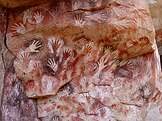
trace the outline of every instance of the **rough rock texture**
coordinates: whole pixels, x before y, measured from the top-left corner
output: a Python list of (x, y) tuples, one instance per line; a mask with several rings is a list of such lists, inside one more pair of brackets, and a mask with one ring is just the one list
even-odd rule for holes
[(0, 6), (6, 7), (9, 8), (24, 7), (26, 7), (38, 5), (46, 2), (50, 0), (0, 0)]
[(161, 64), (162, 62), (162, 14), (161, 16), (162, 8), (162, 1), (160, 0), (152, 0), (152, 2), (150, 2), (149, 7), (150, 5), (150, 10), (153, 21), (155, 27), (156, 33), (156, 39), (158, 47), (159, 53), (161, 57)]
[[(96, 78), (84, 76), (74, 79), (61, 88), (57, 94), (58, 95), (52, 96), (47, 98), (39, 99), (37, 104), (38, 108), (38, 116), (42, 118), (42, 120), (49, 121), (53, 119), (58, 119), (61, 121), (67, 120), (68, 121), (93, 121), (91, 120), (100, 121), (116, 120), (129, 121), (131, 120), (136, 121), (143, 121), (150, 118), (150, 114), (147, 113), (147, 111), (150, 111), (150, 107), (156, 103), (157, 107), (157, 114), (160, 117), (156, 117), (157, 121), (162, 120), (162, 113), (160, 113), (160, 106), (162, 97), (160, 92), (156, 86), (160, 83), (155, 81), (157, 77), (156, 76), (158, 72), (160, 65), (157, 65), (158, 56), (158, 52), (154, 53), (151, 53), (143, 56), (130, 59), (126, 61), (122, 61), (116, 69), (114, 73), (110, 68), (107, 72), (105, 68), (106, 73), (100, 73), (100, 77)], [(151, 113), (151, 119), (157, 115)], [(99, 81), (99, 84), (94, 82)]]
[(156, 30), (162, 29), (162, 17), (161, 13), (162, 9), (161, 7), (162, 5), (162, 1), (160, 0), (151, 0), (153, 1), (149, 3), (149, 6), (150, 10), (154, 25)]
[(24, 92), (24, 90), (23, 85), (22, 85), (20, 80), (17, 79), (16, 74), (10, 71), (6, 73), (5, 78), (4, 90), (3, 94), (2, 107), (2, 121), (39, 121), (39, 119), (37, 117), (37, 110), (34, 102), (32, 101), (34, 100), (29, 100), (26, 96)]
[[(134, 1), (130, 3), (130, 1), (124, 2), (121, 0), (115, 1), (83, 1), (79, 0), (77, 1), (59, 1), (47, 4), (43, 6), (33, 7), (24, 11), (15, 13), (16, 10), (10, 12), (9, 19), (9, 26), (7, 36), (7, 43), (8, 47), (17, 57), (14, 63), (14, 65), (18, 78), (24, 82), (26, 87), (26, 92), (28, 97), (36, 98), (42, 96), (55, 95), (61, 87), (70, 81), (81, 76), (92, 76), (95, 80), (101, 71), (115, 71), (119, 59), (128, 58), (150, 52), (153, 50), (154, 36), (154, 29), (150, 17), (148, 6), (146, 1)], [(104, 69), (108, 63), (109, 67), (108, 70), (104, 70)], [(90, 70), (85, 68), (90, 64)], [(131, 14), (126, 14), (129, 10)]]
[(5, 46), (5, 37), (7, 25), (7, 9), (3, 8), (0, 7), (0, 110), (0, 121), (39, 121), (39, 119), (37, 117), (37, 110), (35, 106), (35, 104), (33, 100), (30, 100), (25, 96), (24, 89), (23, 85), (22, 85), (20, 80), (18, 80), (14, 71), (13, 64), (14, 57), (10, 52)]
[[(59, 0), (55, 1), (50, 1), (41, 5), (27, 8), (22, 8), (10, 9), (7, 17), (8, 23), (3, 25), (8, 25), (7, 31), (4, 30), (3, 39), (6, 31), (6, 42), (7, 48), (2, 57), (3, 65), (6, 74), (2, 76), (4, 82), (4, 86), (2, 100), (2, 121), (91, 121), (162, 121), (162, 87), (160, 59), (155, 40), (155, 33), (153, 23), (150, 14), (147, 1), (143, 0)], [(17, 7), (22, 3), (17, 3), (11, 7)], [(30, 1), (24, 1), (23, 4), (26, 6)]]
[(6, 30), (6, 23), (7, 19), (6, 14), (6, 10), (0, 7), (0, 75), (1, 73), (0, 80), (0, 108), (1, 106), (1, 100), (2, 94), (3, 90), (2, 92), (3, 88), (3, 83), (4, 79), (5, 69), (3, 57), (4, 49), (4, 42)]
[(149, 2), (150, 4), (149, 5), (151, 14), (153, 21), (154, 27), (155, 25), (156, 35), (156, 39), (159, 50), (159, 54), (162, 55), (162, 14), (161, 16), (162, 8), (162, 1), (160, 0), (153, 0)]
[[(107, 45), (111, 46), (114, 51), (118, 54), (118, 58), (128, 58), (147, 53), (152, 52), (154, 48), (152, 47), (155, 37), (154, 28), (152, 23), (148, 5), (145, 0), (138, 0), (134, 1), (130, 0), (118, 0), (114, 1), (104, 0), (93, 0), (95, 1), (87, 0), (68, 0), (64, 1), (60, 0), (58, 1), (53, 1), (53, 3), (45, 4), (41, 6), (34, 7), (21, 12), (19, 9), (11, 12), (9, 17), (8, 42), (8, 46), (12, 52), (16, 55), (20, 51), (18, 46), (23, 46), (27, 38), (30, 39), (34, 37), (33, 34), (37, 35), (36, 32), (40, 33), (44, 30), (43, 34), (49, 36), (53, 35), (62, 39), (63, 37), (67, 42), (72, 41), (77, 41), (81, 38), (86, 39), (85, 41), (91, 41), (95, 42), (95, 46), (102, 46)], [(19, 42), (19, 37), (17, 38), (18, 34), (24, 37), (28, 36), (20, 41)], [(31, 36), (28, 34), (31, 33)]]

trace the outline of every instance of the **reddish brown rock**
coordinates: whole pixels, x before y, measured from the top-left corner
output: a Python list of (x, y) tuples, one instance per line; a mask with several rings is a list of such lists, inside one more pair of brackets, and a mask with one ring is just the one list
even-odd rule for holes
[[(51, 36), (51, 34), (60, 38), (66, 38), (68, 42), (72, 40), (77, 41), (77, 39), (83, 36), (87, 39), (95, 42), (95, 44), (100, 46), (107, 45), (112, 46), (113, 50), (116, 50), (118, 54), (118, 58), (128, 58), (132, 57), (153, 51), (152, 45), (155, 37), (153, 25), (152, 24), (148, 6), (146, 0), (126, 1), (121, 0), (113, 1), (101, 1), (103, 0), (95, 1), (80, 1), (82, 0), (74, 1), (70, 0), (68, 1), (58, 1), (40, 6), (34, 7), (21, 12), (15, 13), (15, 11), (10, 13), (10, 17), (8, 33), (8, 45), (11, 51), (16, 55), (20, 51), (16, 47), (20, 46), (24, 43), (25, 39), (19, 40), (16, 36), (20, 35), (23, 36), (29, 36), (26, 38), (32, 38), (33, 34), (37, 34), (43, 30), (46, 35)], [(30, 36), (26, 33), (31, 33), (32, 35)]]
[[(161, 14), (162, 10), (161, 6), (162, 8), (162, 2), (159, 0), (148, 0), (151, 14), (153, 21), (153, 23), (155, 27), (156, 35), (156, 39), (158, 47), (159, 53), (161, 57), (162, 58), (162, 16)], [(162, 59), (161, 60), (162, 63)]]
[[(154, 28), (151, 19), (147, 2), (143, 0), (118, 0), (114, 1), (102, 0), (57, 0), (38, 6), (26, 9), (18, 8), (9, 12), (9, 22), (7, 34), (7, 45), (10, 51), (15, 55), (14, 64), (15, 73), (7, 72), (5, 80), (6, 89), (4, 90), (3, 109), (2, 113), (5, 120), (9, 120), (12, 118), (15, 120), (37, 120), (36, 111), (33, 101), (26, 98), (37, 98), (37, 104), (38, 116), (43, 121), (85, 121), (89, 120), (100, 121), (116, 120), (129, 121), (141, 121), (153, 119), (161, 120), (161, 108), (162, 90), (160, 76), (160, 66), (159, 57), (156, 46)], [(19, 81), (20, 79), (24, 86), (27, 97), (24, 96), (24, 90)], [(29, 117), (28, 113), (22, 116), (20, 112), (28, 112), (33, 115)], [(12, 103), (5, 103), (10, 99)], [(11, 116), (11, 111), (16, 112)], [(153, 113), (155, 110), (156, 114)]]
[[(7, 43), (8, 47), (17, 58), (14, 63), (14, 65), (18, 78), (24, 82), (26, 86), (26, 93), (28, 97), (37, 98), (41, 96), (55, 95), (61, 87), (70, 81), (81, 76), (93, 76), (95, 83), (99, 83), (99, 80), (95, 80), (100, 76), (105, 82), (112, 79), (105, 76), (107, 72), (114, 72), (114, 71), (118, 65), (118, 59), (122, 59), (132, 57), (153, 51), (154, 35), (154, 30), (150, 20), (151, 20), (148, 7), (146, 2), (134, 1), (129, 4), (129, 1), (125, 2), (121, 0), (115, 1), (90, 1), (92, 2), (77, 0), (79, 1), (58, 1), (40, 6), (34, 7), (31, 8), (16, 14), (11, 11), (9, 17), (9, 24), (7, 36), (8, 38)], [(130, 11), (129, 15), (126, 11)], [(89, 66), (89, 70), (85, 68)]]
[(161, 5), (162, 7), (162, 2), (159, 0), (152, 0), (152, 3), (150, 0), (149, 5), (150, 11), (153, 21), (156, 31), (160, 30), (161, 28), (162, 30), (161, 24), (162, 26), (162, 17), (161, 12), (162, 10)]
[(149, 2), (149, 5), (151, 14), (153, 21), (154, 27), (155, 25), (156, 35), (156, 40), (159, 47), (160, 53), (161, 55), (161, 48), (160, 50), (161, 46), (160, 48), (162, 41), (162, 17), (161, 12), (162, 10), (161, 5), (162, 7), (162, 2), (161, 1), (153, 0)]
[[(35, 104), (33, 100), (29, 100), (25, 95), (23, 85), (22, 85), (20, 80), (18, 80), (14, 72), (11, 71), (14, 70), (12, 65), (13, 65), (13, 59), (14, 57), (5, 46), (5, 37), (7, 26), (7, 9), (3, 8), (0, 7), (0, 110), (0, 121), (39, 121), (39, 119), (37, 117), (37, 112)], [(9, 71), (6, 70), (8, 69)]]
[[(156, 85), (162, 85), (158, 81), (159, 69), (160, 64), (159, 63), (159, 56), (157, 52), (149, 54), (143, 56), (130, 59), (126, 61), (122, 61), (119, 66), (113, 74), (110, 70), (107, 74), (110, 80), (105, 81), (110, 84), (104, 84), (102, 79), (99, 79), (91, 77), (83, 77), (75, 79), (61, 88), (57, 94), (57, 95), (42, 99), (38, 99), (38, 116), (42, 118), (43, 121), (48, 121), (56, 119), (62, 121), (66, 120), (70, 121), (81, 120), (81, 121), (90, 120), (100, 121), (105, 120), (120, 120), (122, 116), (122, 121), (129, 120), (127, 121), (134, 120), (140, 120), (142, 121), (150, 119), (150, 115), (155, 118), (159, 121), (162, 119), (162, 117), (157, 117), (160, 113), (160, 108), (161, 104), (162, 94), (159, 90), (159, 87)], [(151, 113), (155, 107), (157, 113), (155, 114)], [(101, 83), (95, 84), (95, 80), (100, 80)], [(156, 103), (156, 105), (153, 104)]]
[(26, 7), (29, 6), (27, 7), (32, 6), (38, 5), (49, 1), (51, 0), (43, 0), (39, 1), (31, 0), (0, 0), (0, 6), (8, 8), (25, 7), (24, 6)]
[[(105, 75), (108, 72), (114, 72), (118, 64), (116, 52), (113, 52), (109, 46), (102, 47), (95, 46), (95, 42), (88, 42), (84, 45), (80, 45), (76, 42), (71, 41), (67, 41), (64, 39), (57, 38), (53, 36), (45, 37), (37, 39), (33, 39), (30, 43), (26, 43), (27, 47), (23, 49), (17, 54), (17, 58), (14, 63), (14, 65), (18, 78), (21, 79), (26, 86), (26, 92), (29, 97), (37, 97), (51, 95), (55, 95), (61, 87), (70, 81), (74, 79), (80, 78), (83, 76), (88, 76), (93, 78), (95, 84), (99, 83), (99, 80), (95, 80), (100, 76), (103, 76), (103, 82), (100, 83), (106, 83), (107, 80), (113, 80)], [(87, 70), (86, 67), (90, 67)], [(99, 73), (103, 73), (102, 75)], [(80, 38), (83, 39), (85, 38)]]

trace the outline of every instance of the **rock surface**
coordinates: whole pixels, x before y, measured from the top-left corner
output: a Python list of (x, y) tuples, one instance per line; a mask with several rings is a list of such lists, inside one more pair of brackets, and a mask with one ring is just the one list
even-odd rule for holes
[[(124, 121), (131, 121), (131, 120), (135, 121), (139, 120), (140, 121), (144, 121), (150, 118), (156, 117), (156, 121), (162, 120), (162, 117), (160, 111), (161, 101), (162, 97), (161, 93), (157, 87), (156, 89), (156, 85), (162, 85), (158, 82), (156, 82), (158, 73), (157, 71), (160, 65), (157, 61), (159, 57), (156, 51), (155, 53), (151, 53), (143, 56), (130, 59), (126, 61), (122, 61), (117, 68), (113, 71), (109, 69), (106, 73), (100, 73), (100, 77), (96, 78), (84, 76), (74, 79), (61, 88), (57, 94), (58, 95), (52, 96), (47, 98), (39, 99), (37, 104), (38, 108), (38, 116), (42, 118), (45, 121), (49, 121), (53, 119), (57, 119), (60, 121), (68, 120), (66, 121), (89, 121), (93, 120), (98, 121), (119, 120)], [(149, 111), (151, 112), (150, 106), (154, 105), (154, 103), (158, 106), (154, 106), (157, 111), (156, 115), (152, 113), (148, 113)], [(99, 83), (95, 82), (99, 81)]]
[[(81, 38), (86, 39), (85, 41), (93, 41), (95, 44), (95, 46), (102, 46), (107, 45), (111, 46), (113, 50), (115, 50), (118, 55), (118, 58), (124, 59), (151, 52), (155, 49), (152, 46), (154, 42), (155, 35), (154, 28), (152, 23), (148, 5), (145, 0), (135, 0), (137, 1), (127, 0), (126, 2), (123, 0), (110, 1), (108, 0), (96, 0), (92, 1), (88, 0), (83, 1), (81, 0), (71, 0), (63, 1), (55, 1), (52, 3), (46, 4), (28, 9), (24, 11), (20, 12), (20, 10), (11, 11), (9, 17), (9, 27), (7, 36), (9, 37), (7, 44), (11, 51), (16, 55), (20, 51), (18, 47), (23, 45), (27, 39), (35, 38), (34, 36), (42, 33), (48, 37), (53, 35), (59, 38), (63, 38), (68, 42), (73, 41), (77, 41)], [(21, 36), (24, 37), (20, 42), (19, 40)]]
[(20, 80), (18, 80), (14, 71), (13, 62), (14, 56), (10, 52), (5, 46), (5, 37), (7, 26), (7, 9), (3, 8), (0, 7), (0, 110), (0, 121), (39, 121), (39, 119), (37, 117), (37, 109), (33, 100), (29, 100), (25, 95), (24, 90), (24, 88)]
[(24, 88), (20, 80), (17, 79), (16, 74), (11, 71), (7, 72), (6, 71), (5, 80), (4, 86), (5, 88), (3, 93), (2, 108), (2, 121), (40, 121), (37, 117), (37, 109), (35, 105), (34, 101), (27, 98), (24, 92)]
[(4, 48), (4, 42), (6, 30), (6, 27), (7, 23), (6, 25), (7, 19), (6, 14), (6, 10), (0, 7), (0, 76), (1, 74), (0, 79), (0, 108), (1, 106), (1, 100), (3, 89), (3, 84), (5, 72), (5, 67), (3, 58)]
[[(158, 47), (159, 53), (161, 57), (162, 58), (162, 14), (161, 16), (162, 8), (162, 1), (160, 0), (151, 0), (150, 2), (149, 0), (149, 5), (151, 14), (153, 21), (153, 23), (155, 27), (156, 35), (156, 39)], [(161, 60), (162, 63), (162, 59)]]
[[(4, 19), (0, 19), (0, 23), (5, 23), (0, 25), (4, 25), (0, 30), (1, 32), (0, 39), (6, 40), (2, 42), (2, 59), (0, 57), (0, 62), (2, 61), (2, 71), (0, 81), (4, 86), (2, 93), (1, 120), (4, 121), (91, 121), (156, 121), (162, 121), (162, 87), (160, 59), (155, 40), (155, 31), (151, 17), (148, 4), (145, 0), (65, 0), (49, 1), (42, 4), (38, 1), (32, 3), (32, 0), (28, 0), (17, 3), (13, 1), (7, 6), (10, 7), (29, 6), (24, 8), (8, 9), (8, 14), (0, 8), (0, 15)], [(149, 0), (150, 6), (156, 2)], [(42, 5), (34, 6), (38, 3)]]
[(26, 7), (38, 5), (49, 1), (50, 0), (41, 0), (41, 1), (39, 0), (35, 1), (37, 0), (0, 0), (0, 6), (8, 8), (13, 8), (22, 7)]

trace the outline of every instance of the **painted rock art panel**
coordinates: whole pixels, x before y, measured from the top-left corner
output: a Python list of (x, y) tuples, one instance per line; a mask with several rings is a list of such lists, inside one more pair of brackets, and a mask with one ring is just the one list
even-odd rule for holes
[[(101, 46), (99, 49), (94, 42), (89, 42), (84, 37), (79, 39), (83, 40), (87, 43), (79, 44), (78, 42), (70, 41), (53, 36), (45, 37), (47, 36), (43, 37), (32, 39), (30, 43), (25, 43), (24, 48), (16, 55), (17, 57), (14, 62), (14, 66), (18, 77), (20, 79), (25, 83), (27, 95), (30, 97), (37, 97), (51, 95), (55, 95), (61, 87), (70, 81), (74, 79), (80, 78), (84, 76), (88, 76), (93, 78), (95, 84), (106, 84), (108, 79), (111, 81), (113, 79), (112, 74), (116, 68), (119, 62), (116, 52), (113, 52), (109, 46)], [(102, 78), (104, 82), (100, 82), (100, 78)], [(110, 75), (106, 75), (107, 72), (110, 72)]]
[(161, 75), (160, 60), (155, 40), (155, 33), (153, 24), (149, 10), (148, 3), (144, 0), (84, 0), (53, 0), (37, 6), (31, 7), (18, 8), (10, 10), (8, 14), (8, 27), (6, 35), (6, 43), (7, 47), (15, 57), (12, 64), (10, 71), (6, 70), (4, 87), (4, 93), (2, 103), (2, 116), (4, 121), (8, 121), (12, 120), (17, 121), (35, 121), (39, 120), (44, 121), (116, 121), (148, 121), (154, 119), (157, 121), (162, 121), (162, 82), (160, 78)]
[[(159, 71), (157, 71), (159, 67), (159, 63), (157, 63), (159, 56), (156, 56), (156, 52), (130, 59), (126, 61), (122, 61), (115, 70), (114, 72), (110, 71), (106, 73), (110, 80), (105, 80), (100, 79), (105, 76), (103, 75), (99, 78), (95, 80), (94, 81), (93, 77), (86, 76), (79, 78), (74, 79), (62, 87), (61, 87), (59, 91), (55, 96), (51, 96), (47, 98), (41, 98), (37, 100), (38, 112), (38, 116), (44, 121), (48, 121), (56, 119), (62, 121), (66, 120), (69, 121), (81, 120), (82, 121), (93, 120), (98, 121), (117, 120), (121, 120), (121, 116), (123, 121), (137, 120), (144, 121), (150, 118), (150, 116), (155, 117), (161, 115), (160, 110), (162, 96), (160, 91), (156, 86), (160, 82), (156, 82)], [(152, 114), (152, 109), (156, 109), (157, 113), (156, 115)], [(100, 83), (95, 83), (96, 80), (100, 80)], [(162, 117), (158, 117), (157, 120), (160, 121)]]
[[(119, 0), (113, 1), (104, 0), (94, 1), (84, 0), (86, 1), (78, 0), (68, 0), (66, 1), (60, 0), (50, 3), (39, 6), (30, 8), (23, 11), (18, 9), (16, 10), (10, 11), (9, 19), (8, 40), (8, 45), (11, 51), (15, 54), (19, 51), (14, 48), (24, 43), (24, 40), (18, 41), (16, 36), (26, 36), (27, 33), (32, 33), (46, 31), (48, 35), (52, 35), (48, 33), (54, 33), (51, 34), (61, 38), (65, 37), (69, 37), (68, 41), (76, 38), (80, 38), (80, 36), (84, 36), (91, 41), (94, 41), (96, 45), (100, 46), (105, 44), (111, 46), (118, 54), (118, 58), (128, 58), (133, 57), (147, 53), (152, 51), (155, 49), (152, 46), (155, 35), (153, 25), (151, 21), (151, 17), (149, 11), (148, 3), (144, 0), (128, 1)], [(14, 44), (16, 46), (10, 46)], [(17, 14), (15, 11), (18, 11)]]
[(20, 80), (18, 80), (14, 71), (13, 64), (14, 56), (12, 55), (6, 47), (5, 44), (5, 40), (7, 25), (7, 11), (9, 11), (5, 8), (0, 7), (0, 110), (0, 121), (39, 121), (39, 119), (37, 117), (37, 109), (36, 105), (33, 100), (29, 100), (25, 95), (24, 90), (24, 88)]

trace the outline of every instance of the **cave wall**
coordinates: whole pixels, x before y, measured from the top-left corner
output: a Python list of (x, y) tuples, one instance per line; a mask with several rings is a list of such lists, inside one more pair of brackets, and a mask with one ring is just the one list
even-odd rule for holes
[(15, 58), (13, 54), (7, 49), (6, 44), (6, 35), (8, 24), (8, 10), (5, 8), (0, 7), (0, 50), (1, 54), (0, 59), (0, 75), (1, 73), (0, 82), (0, 103), (1, 111), (0, 120), (3, 121), (39, 121), (39, 119), (37, 117), (37, 110), (35, 106), (36, 105), (35, 101), (32, 100), (27, 98), (24, 92), (24, 88), (22, 83), (21, 82), (16, 76), (13, 65), (13, 61)]
[[(4, 3), (3, 6), (11, 8), (0, 8), (0, 22), (1, 56), (0, 61), (2, 66), (0, 79), (1, 99), (1, 121), (8, 121), (89, 121), (93, 120), (98, 121), (154, 121), (162, 121), (162, 101), (161, 67), (159, 54), (155, 39), (155, 32), (159, 30), (156, 26), (156, 22), (151, 17), (150, 11), (154, 15), (151, 8), (154, 2), (149, 2), (150, 10), (146, 0), (118, 0), (114, 1), (104, 0), (64, 0), (47, 1), (42, 4), (29, 1), (25, 3), (18, 2), (14, 4), (8, 4)], [(158, 22), (158, 27), (161, 25)]]

